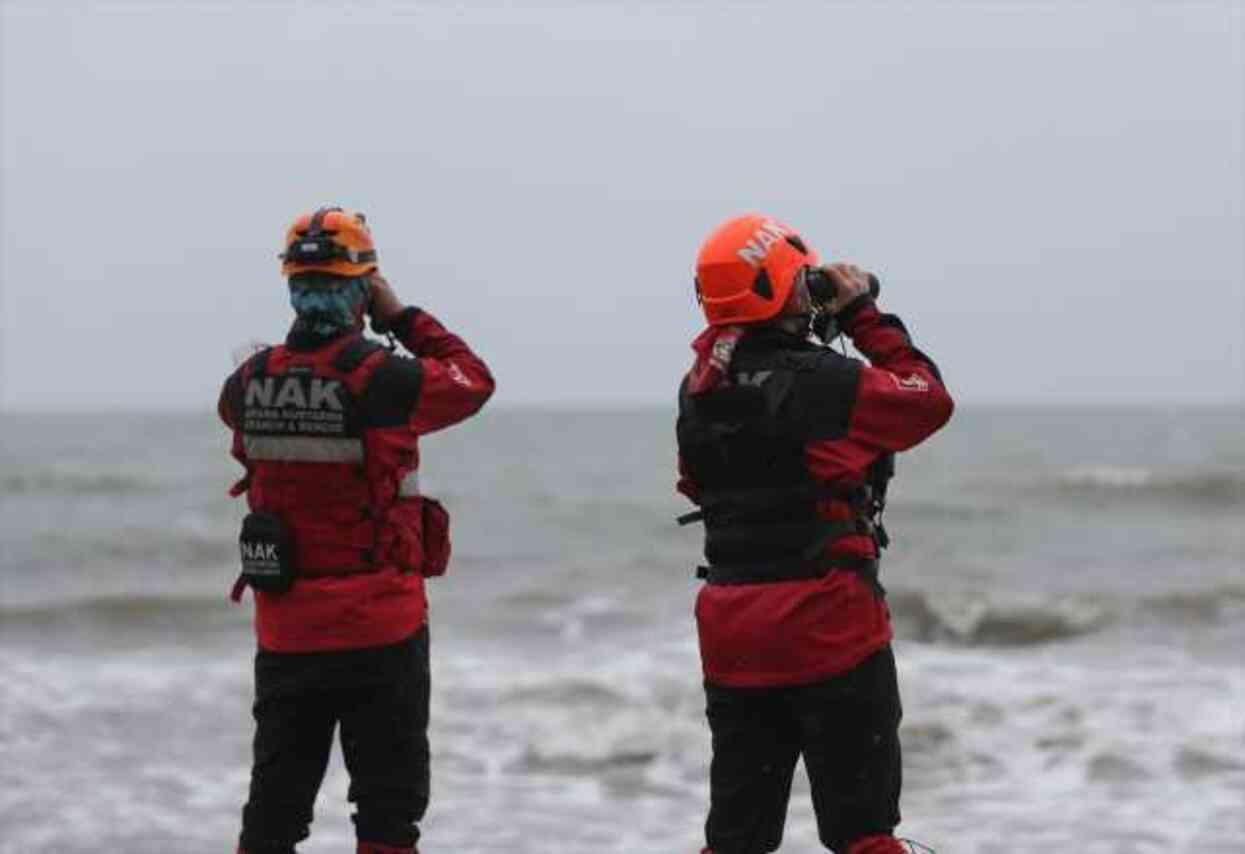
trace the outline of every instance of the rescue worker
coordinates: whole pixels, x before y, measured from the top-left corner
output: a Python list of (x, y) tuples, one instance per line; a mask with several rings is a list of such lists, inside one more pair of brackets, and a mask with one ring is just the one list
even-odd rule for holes
[[(331, 206), (297, 218), (287, 233), (282, 266), (296, 317), (283, 345), (260, 351), (227, 378), (219, 400), (219, 416), (233, 432), (232, 454), (247, 470), (231, 494), (246, 494), (250, 509), (239, 540), (244, 567), (232, 594), (236, 602), (248, 585), (254, 589), (256, 634), (254, 763), (238, 849), (246, 854), (287, 854), (308, 836), (314, 802), (331, 754), (334, 729), (339, 727), (360, 854), (414, 854), (429, 796), (429, 638), (424, 578), (443, 573), (449, 556), (448, 517), (439, 503), (418, 493), (419, 436), (453, 425), (477, 412), (493, 393), (495, 383), (486, 365), (464, 342), (424, 309), (403, 306), (379, 270), (371, 234), (363, 215)], [(375, 329), (393, 335), (415, 358), (399, 355), (362, 335), (365, 313)]]
[[(709, 326), (692, 344), (696, 359), (680, 388), (677, 428), (680, 476), (677, 489), (700, 507), (679, 522), (704, 522), (706, 567), (695, 607), (712, 745), (706, 854), (751, 854), (779, 849), (795, 764), (803, 756), (822, 843), (839, 854), (898, 854), (907, 850), (891, 833), (900, 820), (901, 757), (898, 730), (901, 713), (888, 608), (878, 576), (879, 549), (887, 543), (880, 517), (894, 454), (922, 442), (947, 422), (954, 406), (934, 362), (915, 347), (898, 317), (879, 312), (865, 272), (850, 264), (823, 265), (793, 229), (765, 215), (745, 215), (725, 221), (703, 243), (696, 262), (696, 290)], [(872, 364), (864, 364), (809, 339), (810, 323), (827, 343), (841, 330)]]

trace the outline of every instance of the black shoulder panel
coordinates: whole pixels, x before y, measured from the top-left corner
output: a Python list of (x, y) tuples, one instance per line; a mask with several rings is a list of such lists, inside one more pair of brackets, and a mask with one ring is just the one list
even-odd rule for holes
[(775, 406), (770, 395), (760, 388), (732, 384), (723, 386), (699, 397), (695, 403), (697, 412), (709, 418), (746, 419), (765, 418), (774, 414)]
[(242, 370), (248, 370), (247, 365), (249, 362), (249, 376), (262, 375), (266, 373), (268, 364), (273, 348), (269, 347), (260, 351), (250, 358), (246, 364), (245, 362)]
[(230, 421), (235, 422), (240, 419), (244, 404), (244, 389), (242, 375), (244, 368), (240, 366), (227, 379), (224, 384), (221, 395), (222, 408)]
[(402, 425), (409, 421), (413, 412), (419, 401), (423, 382), (423, 370), (420, 360), (389, 354), (373, 374), (363, 396), (363, 407), (368, 427), (389, 427)]
[(943, 380), (940, 370), (935, 362), (925, 353), (917, 347), (912, 346), (912, 350), (927, 364), (931, 371), (941, 384)]
[(334, 367), (343, 373), (351, 373), (361, 365), (366, 358), (374, 352), (384, 348), (380, 344), (362, 336), (358, 336), (344, 347), (334, 360)]
[(898, 330), (911, 341), (911, 336), (902, 320), (896, 314), (882, 314), (879, 321), (880, 325)]
[(679, 418), (683, 417), (685, 413), (691, 413), (694, 409), (694, 400), (689, 389), (690, 383), (690, 374), (685, 374), (679, 385), (678, 394), (678, 408)]
[(810, 439), (830, 439), (839, 438), (847, 434), (859, 387), (861, 362), (820, 347), (816, 353), (803, 353), (796, 357), (801, 364), (796, 373), (796, 390), (791, 402), (791, 417), (802, 425), (805, 435)]
[(231, 416), (240, 420), (243, 416), (246, 382), (250, 377), (259, 376), (266, 374), (272, 348), (268, 347), (257, 352), (241, 364), (228, 378), (223, 389), (222, 396)]

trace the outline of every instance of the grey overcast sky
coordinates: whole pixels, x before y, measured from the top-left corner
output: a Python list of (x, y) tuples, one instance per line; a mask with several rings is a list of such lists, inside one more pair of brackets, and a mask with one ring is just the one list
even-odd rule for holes
[(857, 261), (883, 275), (885, 305), (902, 316), (965, 403), (1238, 402), (1245, 392), (1245, 230), (1242, 131), (1245, 97), (1245, 16), (1235, 0), (1196, 2), (631, 3), (138, 3), (4, 2), (2, 17), (2, 210), (0, 404), (5, 410), (211, 407), (238, 343), (281, 338), (290, 315), (275, 256), (290, 218), (325, 202), (367, 211), (387, 275), (407, 302), (425, 306), (466, 337), (496, 369), (500, 402), (574, 404), (669, 402), (700, 324), (689, 281), (693, 256), (706, 231), (729, 214), (760, 209), (792, 223), (827, 257)]

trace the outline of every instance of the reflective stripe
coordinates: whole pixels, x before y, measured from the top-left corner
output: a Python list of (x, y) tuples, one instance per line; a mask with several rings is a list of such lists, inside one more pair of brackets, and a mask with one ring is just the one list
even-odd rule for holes
[(348, 438), (295, 437), (279, 436), (261, 436), (245, 435), (244, 448), (249, 459), (256, 460), (329, 463), (345, 463), (362, 462), (364, 458), (363, 440)]
[(399, 497), (411, 497), (420, 495), (419, 475), (418, 471), (411, 471), (404, 476), (400, 484), (398, 493)]

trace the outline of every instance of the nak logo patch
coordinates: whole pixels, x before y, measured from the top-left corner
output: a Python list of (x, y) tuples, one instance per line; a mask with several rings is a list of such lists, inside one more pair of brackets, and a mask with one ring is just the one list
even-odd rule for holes
[(314, 375), (309, 369), (296, 371), (292, 369), (290, 373), (276, 376), (255, 376), (248, 381), (245, 391), (243, 430), (247, 435), (325, 437), (353, 435), (351, 426), (357, 419), (357, 407), (350, 391), (341, 380)]
[(918, 375), (914, 373), (905, 378), (892, 374), (891, 376), (896, 385), (899, 390), (904, 391), (926, 392), (930, 389), (928, 382)]
[(737, 255), (755, 269), (760, 267), (772, 246), (793, 233), (782, 225), (772, 220), (767, 220), (754, 233), (751, 239), (741, 248), (737, 251)]
[(270, 562), (275, 563), (279, 562), (279, 558), (276, 543), (250, 543), (243, 541), (240, 545), (241, 555), (244, 561)]
[(246, 388), (245, 406), (250, 407), (310, 409), (340, 411), (344, 409), (340, 396), (342, 382), (318, 377), (296, 376), (252, 378)]

